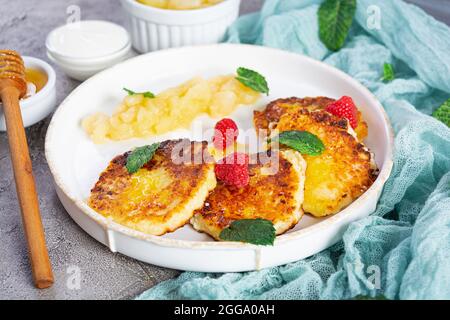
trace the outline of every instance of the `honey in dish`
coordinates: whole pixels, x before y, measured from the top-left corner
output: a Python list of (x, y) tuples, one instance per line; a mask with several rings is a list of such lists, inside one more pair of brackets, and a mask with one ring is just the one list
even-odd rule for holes
[(224, 0), (137, 0), (137, 2), (150, 6), (162, 9), (179, 10), (188, 10), (199, 9), (211, 6), (219, 3)]
[(48, 77), (46, 73), (41, 71), (42, 70), (31, 68), (26, 68), (25, 72), (25, 76), (28, 86), (28, 90), (26, 95), (25, 98), (27, 98), (35, 94), (41, 90), (46, 84), (48, 80)]

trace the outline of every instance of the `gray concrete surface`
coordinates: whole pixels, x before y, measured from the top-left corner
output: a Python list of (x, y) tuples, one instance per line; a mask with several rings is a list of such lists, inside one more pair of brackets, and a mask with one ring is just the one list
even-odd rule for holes
[[(6, 133), (0, 133), (0, 299), (124, 299), (131, 298), (159, 282), (177, 276), (177, 271), (161, 268), (136, 261), (119, 254), (113, 254), (105, 247), (90, 237), (72, 221), (61, 205), (54, 191), (52, 180), (44, 155), (44, 140), (47, 127), (50, 120), (49, 118), (27, 129), (28, 140), (40, 199), (40, 206), (56, 282), (52, 288), (44, 290), (38, 290), (33, 287), (30, 272), (10, 160)], [(48, 32), (66, 21), (66, 10), (69, 5), (79, 5), (82, 19), (102, 19), (123, 23), (124, 18), (118, 0), (73, 0), (69, 1), (53, 0), (18, 0), (12, 1), (0, 0), (0, 48), (14, 49), (25, 55), (33, 56), (46, 60), (44, 42)], [(410, 0), (416, 3), (423, 3), (427, 11), (450, 24), (449, 0)], [(79, 83), (57, 71), (58, 102), (62, 101)], [(254, 11), (261, 7), (263, 0), (243, 0), (241, 14)], [(79, 269), (81, 280), (79, 289), (71, 285), (72, 276)]]

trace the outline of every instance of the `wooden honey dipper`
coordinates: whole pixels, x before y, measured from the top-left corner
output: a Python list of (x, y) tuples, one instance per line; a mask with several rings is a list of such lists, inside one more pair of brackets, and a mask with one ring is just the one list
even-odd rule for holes
[(40, 215), (38, 199), (32, 169), (32, 165), (29, 153), (25, 131), (23, 124), (19, 103), (19, 99), (25, 95), (27, 91), (27, 83), (25, 79), (25, 67), (22, 59), (17, 52), (10, 50), (0, 50), (0, 99), (3, 104), (3, 111), (6, 122), (7, 132), (16, 186), (28, 248), (33, 277), (36, 287), (41, 288), (46, 288), (51, 286), (54, 280), (45, 240), (44, 231)]

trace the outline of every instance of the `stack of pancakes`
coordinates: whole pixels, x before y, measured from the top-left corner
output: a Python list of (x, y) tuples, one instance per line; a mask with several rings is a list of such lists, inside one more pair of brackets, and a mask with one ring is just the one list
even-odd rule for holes
[[(235, 220), (263, 218), (272, 221), (277, 234), (282, 234), (297, 224), (304, 212), (320, 217), (337, 213), (354, 201), (371, 186), (376, 177), (376, 168), (371, 154), (361, 141), (367, 136), (368, 128), (359, 112), (358, 126), (353, 130), (347, 120), (335, 116), (325, 111), (325, 107), (335, 100), (324, 97), (301, 99), (297, 98), (281, 99), (272, 102), (262, 111), (254, 111), (255, 130), (267, 130), (271, 136), (283, 131), (297, 130), (308, 131), (319, 137), (326, 147), (324, 153), (318, 156), (301, 155), (298, 151), (282, 147), (278, 150), (272, 150), (251, 156), (249, 167), (250, 179), (249, 184), (241, 189), (215, 180), (214, 164), (206, 142), (192, 142), (188, 140), (172, 140), (163, 142), (151, 160), (134, 174), (129, 174), (125, 166), (128, 152), (113, 159), (92, 190), (88, 203), (95, 211), (124, 225), (148, 234), (159, 235), (173, 231), (190, 222), (195, 229), (207, 233), (218, 240), (222, 230)], [(174, 154), (181, 143), (193, 158), (201, 161), (173, 161)], [(276, 170), (272, 169), (276, 161)]]

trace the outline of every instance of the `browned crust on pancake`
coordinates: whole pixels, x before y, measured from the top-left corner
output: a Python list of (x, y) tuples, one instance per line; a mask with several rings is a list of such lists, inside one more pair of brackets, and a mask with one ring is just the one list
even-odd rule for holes
[[(325, 109), (328, 105), (337, 100), (327, 97), (320, 96), (318, 97), (310, 97), (300, 98), (294, 97), (275, 100), (268, 104), (263, 111), (254, 111), (254, 124), (257, 131), (263, 129), (269, 131), (280, 119), (282, 115), (291, 110), (300, 110), (305, 108), (310, 111)], [(360, 141), (367, 137), (368, 131), (368, 127), (362, 116), (361, 112), (358, 109), (358, 127), (354, 129)]]
[(221, 230), (228, 227), (234, 220), (263, 218), (275, 222), (285, 221), (290, 224), (283, 231), (291, 228), (299, 221), (293, 217), (298, 213), (298, 199), (296, 199), (297, 194), (301, 177), (290, 162), (283, 157), (279, 157), (273, 153), (274, 158), (270, 161), (279, 161), (279, 167), (277, 173), (270, 175), (261, 175), (261, 168), (270, 168), (270, 163), (262, 164), (260, 160), (254, 164), (249, 164), (250, 181), (246, 187), (240, 188), (224, 184), (218, 180), (216, 188), (210, 193), (203, 207), (195, 212), (194, 217), (200, 215), (202, 219), (202, 224), (208, 224), (210, 229)]
[[(307, 163), (305, 187), (305, 198), (303, 206), (305, 211), (317, 216), (323, 216), (338, 212), (357, 198), (373, 184), (377, 174), (376, 169), (372, 167), (370, 152), (350, 134), (346, 130), (346, 126), (343, 122), (348, 122), (323, 110), (310, 111), (305, 108), (295, 110), (290, 110), (281, 117), (276, 127), (280, 132), (291, 130), (305, 130), (317, 135), (327, 148), (321, 156), (304, 156)], [(318, 196), (323, 188), (336, 191), (335, 197), (327, 200)], [(322, 208), (316, 211), (309, 208)]]
[[(169, 221), (180, 210), (186, 205), (186, 200), (194, 197), (200, 186), (207, 178), (213, 167), (213, 161), (207, 150), (207, 142), (191, 142), (187, 140), (170, 140), (161, 143), (153, 158), (139, 170), (149, 171), (158, 170), (164, 170), (164, 178), (170, 178), (170, 183), (146, 197), (140, 197), (141, 201), (133, 202), (124, 196), (128, 192), (134, 192), (134, 188), (139, 190), (140, 184), (132, 188), (133, 174), (129, 174), (125, 166), (130, 152), (125, 153), (114, 158), (100, 176), (92, 190), (88, 203), (90, 207), (106, 217), (110, 217), (117, 222), (139, 230), (139, 228), (133, 227), (146, 220), (156, 224)], [(199, 163), (178, 163), (171, 158), (176, 148), (184, 149), (185, 155), (191, 159), (205, 159)], [(182, 225), (174, 227), (168, 227), (165, 231), (173, 231)], [(143, 183), (152, 183), (155, 181), (143, 181)]]
[(263, 111), (254, 111), (254, 120), (255, 128), (260, 129), (269, 129), (270, 123), (274, 123), (278, 122), (281, 116), (286, 112), (292, 108), (309, 108), (313, 109), (324, 108), (330, 103), (335, 101), (335, 99), (324, 97), (307, 97), (303, 98), (292, 97), (288, 98), (278, 99), (269, 103)]

